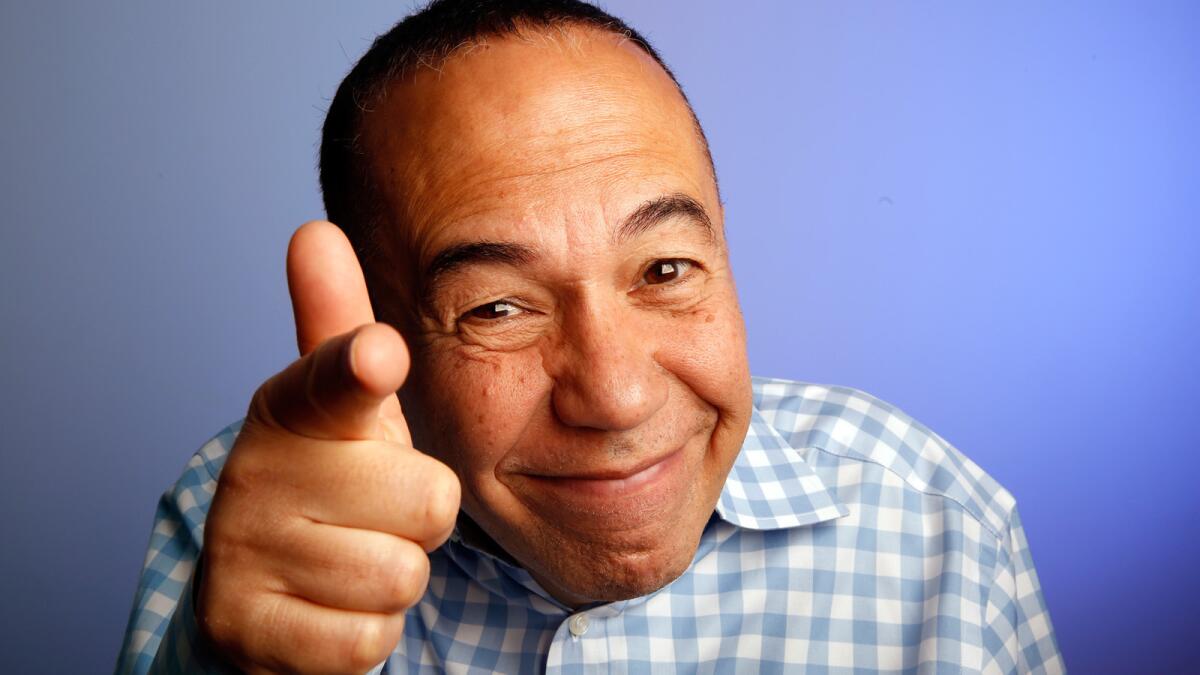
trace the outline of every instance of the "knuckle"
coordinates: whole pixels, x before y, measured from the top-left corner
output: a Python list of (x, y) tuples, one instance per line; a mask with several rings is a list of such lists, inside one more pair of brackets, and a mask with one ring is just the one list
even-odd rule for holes
[[(233, 572), (230, 568), (236, 568), (236, 561), (238, 560), (237, 545), (232, 535), (227, 533), (227, 527), (206, 527), (203, 557), (203, 563), (206, 569), (206, 576), (202, 585), (218, 595), (223, 594), (224, 585), (219, 582), (224, 576)], [(224, 525), (221, 523), (213, 523), (213, 525)]]
[(202, 561), (204, 572), (202, 587), (209, 589), (215, 598), (238, 597), (239, 586), (252, 578), (257, 580), (261, 569), (260, 561), (263, 554), (257, 531), (248, 526), (252, 521), (221, 512), (221, 518), (215, 519), (205, 527)]
[(439, 532), (450, 529), (456, 521), (460, 505), (461, 487), (457, 476), (445, 465), (435, 461), (434, 469), (429, 472), (426, 495), (425, 512), (425, 520), (426, 524), (432, 532)]
[(279, 519), (287, 513), (290, 501), (283, 478), (283, 471), (270, 463), (268, 456), (257, 453), (232, 454), (218, 479), (212, 507), (206, 527), (206, 540), (238, 541), (252, 545), (259, 534), (277, 525)]
[(429, 574), (429, 561), (422, 551), (406, 548), (393, 555), (386, 565), (380, 572), (383, 579), (383, 590), (394, 610), (403, 610), (416, 604), (424, 594)]
[[(246, 449), (254, 446), (255, 438), (246, 438), (244, 442), (236, 445), (220, 475), (217, 482), (218, 495), (227, 496), (222, 501), (228, 499), (227, 495), (238, 494), (247, 494), (252, 491), (257, 478), (254, 463), (248, 455)], [(219, 511), (217, 515), (224, 518), (224, 511)]]
[(370, 669), (387, 658), (399, 640), (399, 636), (389, 623), (387, 616), (372, 616), (358, 619), (346, 648), (345, 660), (350, 669), (356, 672), (362, 672)]

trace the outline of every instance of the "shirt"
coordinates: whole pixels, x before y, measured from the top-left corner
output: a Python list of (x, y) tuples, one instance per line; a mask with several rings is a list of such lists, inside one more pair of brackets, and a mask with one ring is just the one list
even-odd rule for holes
[[(854, 389), (754, 377), (754, 411), (750, 427), (689, 568), (680, 578), (646, 597), (572, 610), (553, 599), (522, 569), (467, 544), (458, 533), (431, 555), (431, 579), (425, 596), (407, 613), (404, 637), (378, 672), (629, 673), (1060, 673), (1065, 671), (1013, 496), (951, 445), (893, 406)], [(161, 498), (117, 673), (218, 671), (218, 664), (196, 647), (197, 628), (191, 605), (192, 572), (202, 544), (204, 521), (221, 467), (240, 427), (234, 424), (202, 447), (191, 459), (181, 479)]]

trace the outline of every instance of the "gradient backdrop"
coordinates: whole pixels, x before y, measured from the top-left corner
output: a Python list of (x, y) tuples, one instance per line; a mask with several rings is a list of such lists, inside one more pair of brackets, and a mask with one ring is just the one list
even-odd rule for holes
[[(752, 363), (757, 373), (860, 387), (905, 408), (974, 458), (1018, 497), (1062, 648), (1075, 673), (1165, 673), (1198, 670), (1200, 527), (1198, 405), (1200, 401), (1200, 2), (843, 3), (609, 0), (607, 7), (649, 35), (677, 71), (710, 135), (727, 202), (729, 235), (749, 327)], [(256, 384), (294, 358), (283, 266), (284, 244), (298, 223), (323, 215), (313, 168), (319, 125), (336, 84), (372, 38), (409, 10), (411, 2), (5, 2), (0, 10), (0, 171), (0, 481), (0, 670), (11, 672), (108, 672), (117, 651), (158, 496), (207, 437), (241, 414)]]

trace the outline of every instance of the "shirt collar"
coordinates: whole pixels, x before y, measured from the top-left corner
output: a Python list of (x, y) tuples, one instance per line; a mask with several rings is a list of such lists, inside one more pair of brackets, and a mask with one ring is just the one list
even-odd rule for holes
[(758, 530), (772, 530), (813, 524), (848, 515), (849, 510), (824, 483), (805, 459), (806, 453), (795, 448), (766, 421), (756, 407), (753, 412), (747, 436), (728, 476), (716, 508), (717, 515), (722, 519), (740, 527)]

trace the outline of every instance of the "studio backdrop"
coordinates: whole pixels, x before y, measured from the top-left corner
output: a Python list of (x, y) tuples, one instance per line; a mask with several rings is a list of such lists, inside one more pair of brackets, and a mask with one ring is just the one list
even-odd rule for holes
[[(1016, 496), (1067, 664), (1076, 673), (1186, 672), (1194, 667), (1200, 548), (1200, 205), (1200, 4), (1189, 2), (750, 2), (609, 0), (605, 6), (652, 39), (685, 86), (712, 143), (755, 373), (865, 389), (913, 414), (984, 467)], [(116, 658), (157, 500), (201, 442), (241, 415), (256, 385), (295, 357), (283, 267), (285, 244), (297, 224), (323, 216), (314, 167), (320, 123), (337, 84), (371, 39), (412, 9), (411, 2), (159, 2), (42, 0), (0, 8), (0, 156), (0, 340), (0, 658), (4, 672), (107, 672)]]

